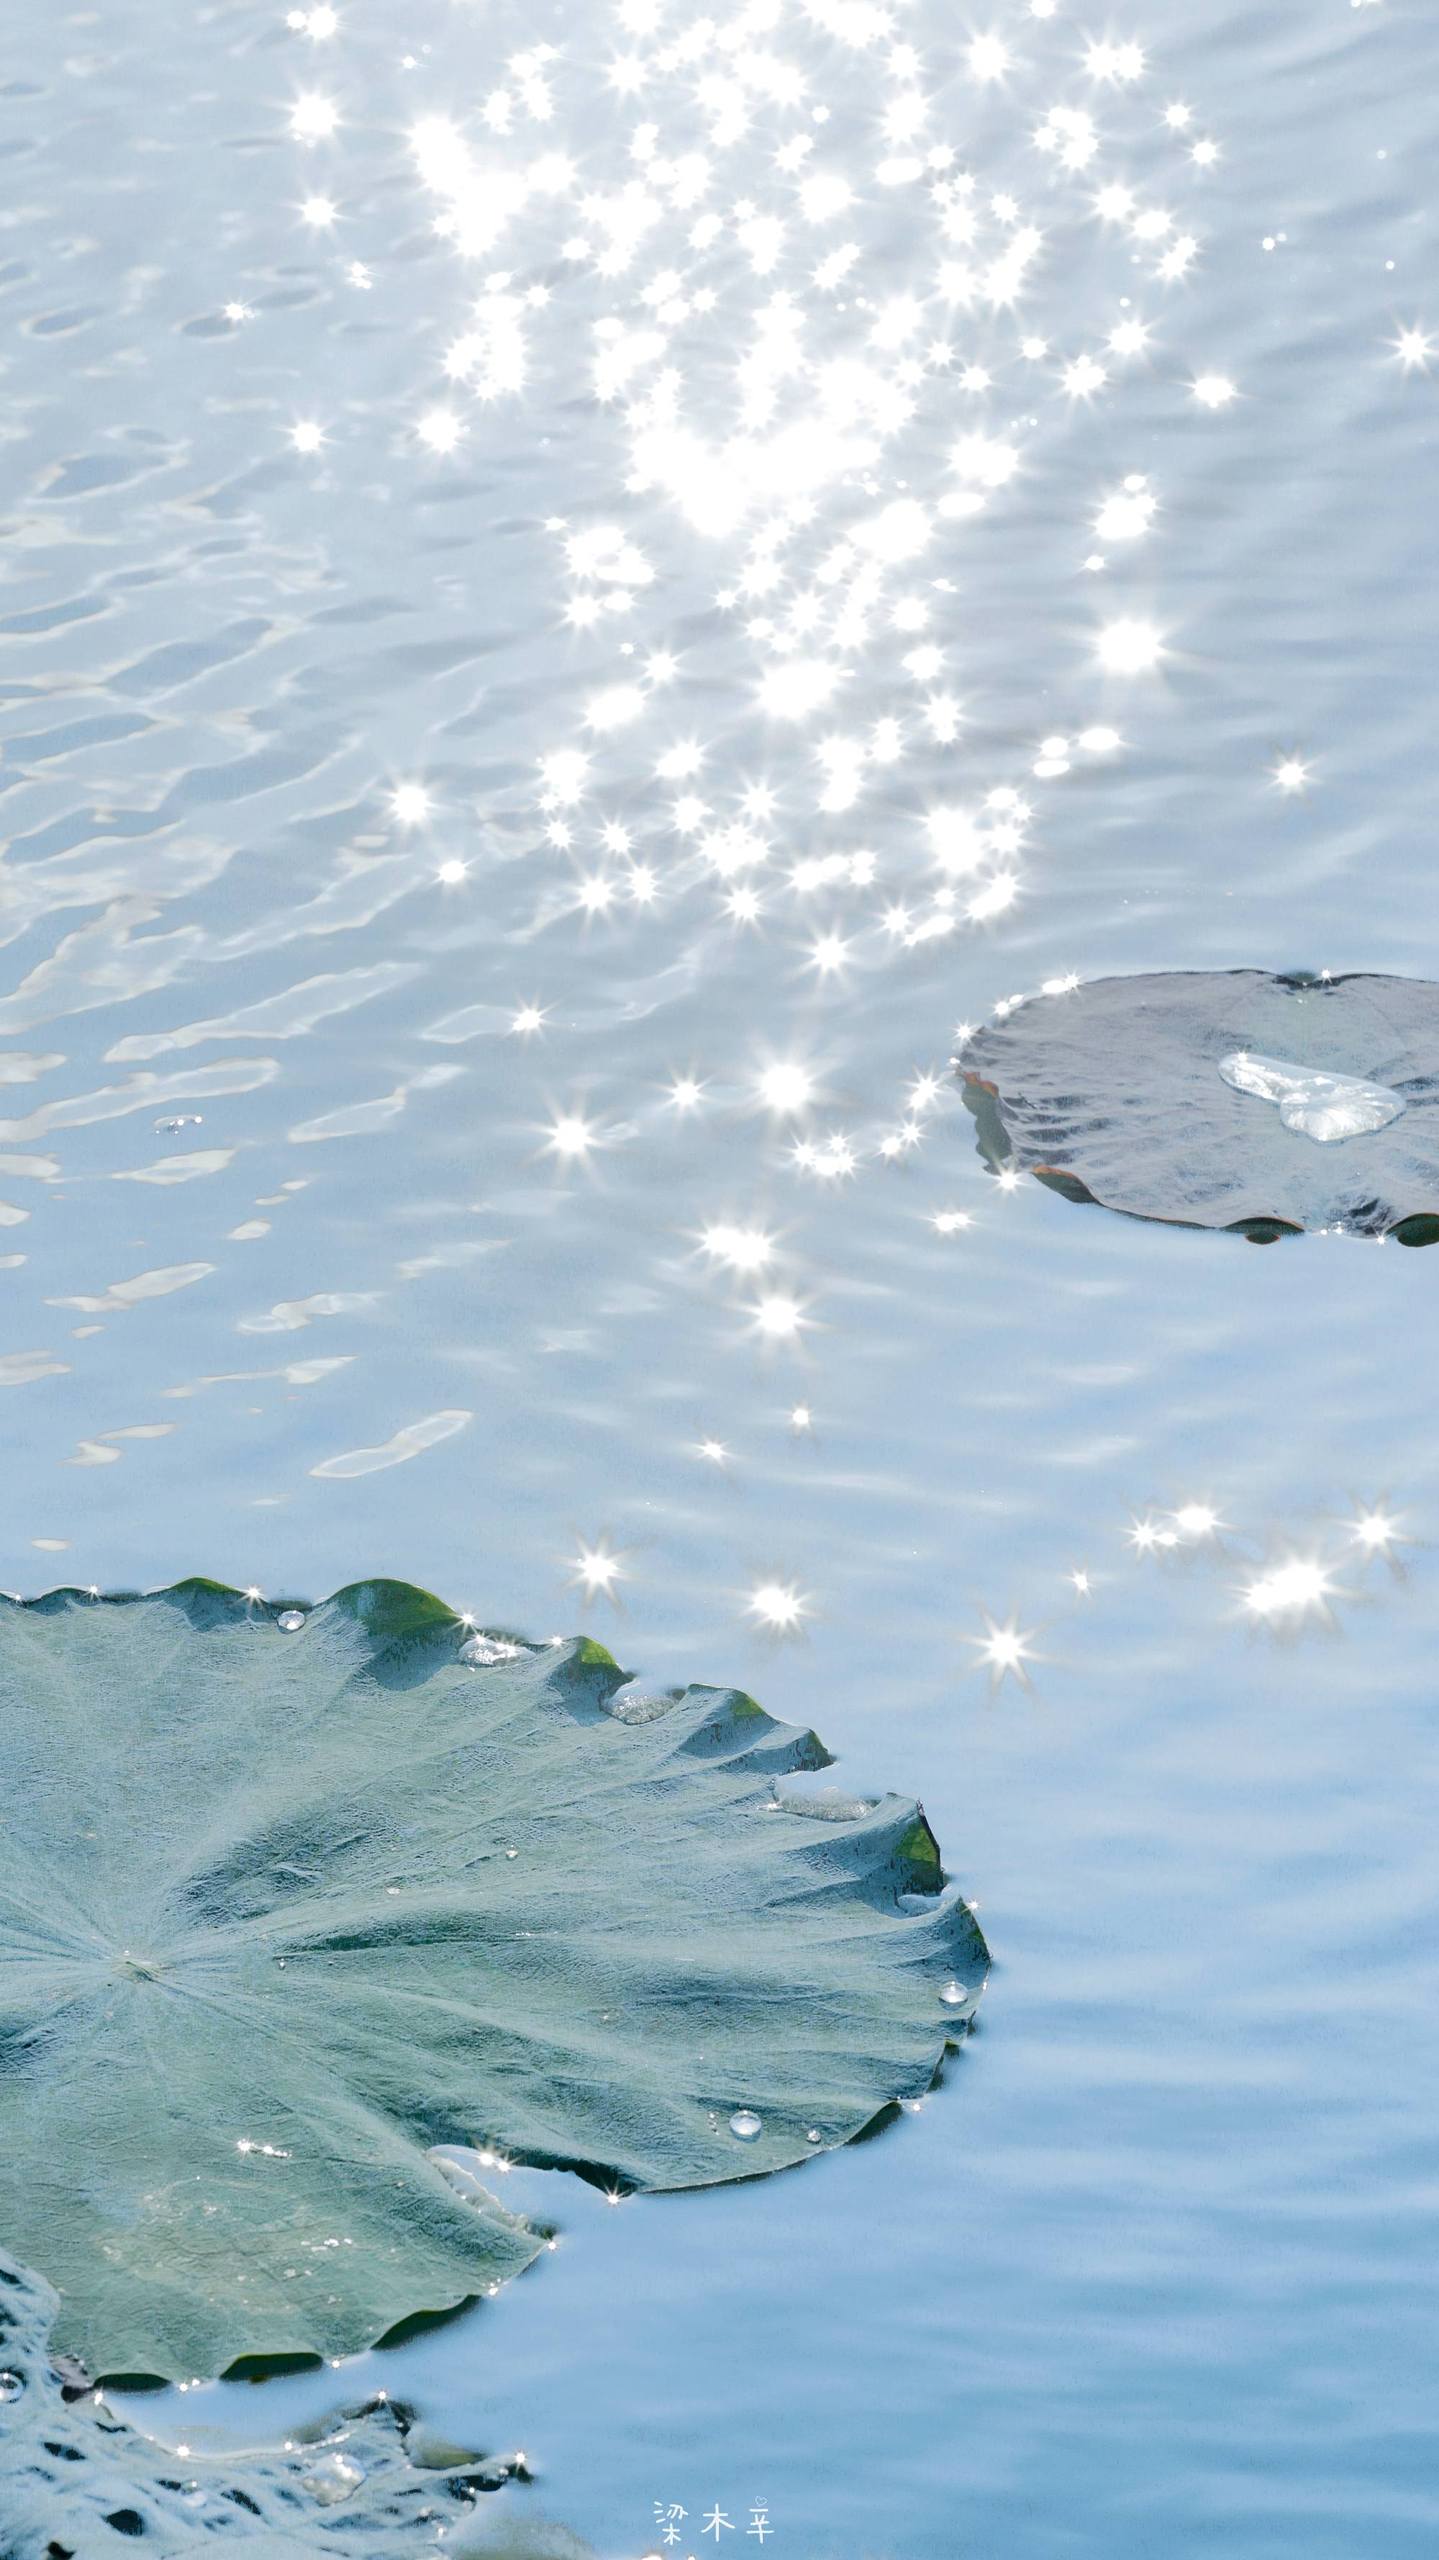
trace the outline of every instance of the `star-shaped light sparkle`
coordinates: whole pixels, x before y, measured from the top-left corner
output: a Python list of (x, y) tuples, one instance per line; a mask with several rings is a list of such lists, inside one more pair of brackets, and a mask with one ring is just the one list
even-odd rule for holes
[(1397, 336), (1391, 343), (1392, 353), (1405, 371), (1427, 370), (1439, 344), (1425, 329), (1416, 325), (1401, 327)]
[(749, 1614), (759, 1625), (772, 1632), (783, 1634), (796, 1632), (808, 1613), (808, 1600), (791, 1584), (769, 1581), (756, 1587), (750, 1594), (746, 1605)]
[(1007, 1678), (1014, 1678), (1021, 1687), (1028, 1688), (1032, 1686), (1025, 1665), (1033, 1656), (1031, 1641), (1033, 1630), (1021, 1630), (1013, 1618), (1001, 1623), (983, 1611), (984, 1635), (966, 1637), (965, 1641), (975, 1649), (978, 1658), (974, 1668), (988, 1670), (991, 1690), (998, 1690)]
[(586, 1598), (598, 1596), (611, 1597), (617, 1581), (627, 1578), (621, 1558), (602, 1539), (591, 1548), (581, 1542), (579, 1553), (572, 1561), (570, 1580), (582, 1589)]
[(1355, 1543), (1365, 1555), (1388, 1555), (1395, 1545), (1408, 1543), (1399, 1518), (1385, 1510), (1382, 1505), (1362, 1507), (1346, 1526)]

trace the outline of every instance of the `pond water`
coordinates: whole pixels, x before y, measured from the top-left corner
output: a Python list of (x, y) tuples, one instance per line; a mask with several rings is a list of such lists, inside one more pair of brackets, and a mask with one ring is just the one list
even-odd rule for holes
[(844, 1785), (918, 1793), (995, 1953), (982, 2021), (917, 2115), (788, 2176), (611, 2209), (576, 2181), (516, 2177), (563, 2230), (537, 2272), (456, 2325), (321, 2379), (145, 2404), (157, 2434), (250, 2443), (381, 2382), (451, 2436), (531, 2465), (492, 2501), (498, 2535), (542, 2512), (607, 2560), (669, 2547), (813, 2560), (1407, 2559), (1435, 2542), (1435, 1436), (1422, 1369), (1439, 1257), (1332, 1234), (1251, 1246), (1119, 1219), (986, 1174), (949, 1067), (957, 1026), (1053, 979), (1165, 967), (1439, 971), (1431, 870), (1435, 524), (1432, 23), (1395, 4), (953, 11), (852, 0), (447, 6), (151, 9), (33, 15), (0, 96), (6, 333), (1, 1101), (5, 1579), (145, 1586), (195, 1571), (293, 1596), (387, 1571), (532, 1635), (586, 1627), (648, 1680), (736, 1680), (827, 1739)]

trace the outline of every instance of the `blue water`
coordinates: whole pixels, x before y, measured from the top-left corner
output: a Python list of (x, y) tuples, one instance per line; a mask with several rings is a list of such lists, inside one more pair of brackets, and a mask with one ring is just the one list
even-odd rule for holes
[[(449, 2432), (534, 2465), (495, 2508), (559, 2518), (606, 2560), (655, 2548), (655, 2505), (770, 2516), (772, 2560), (1417, 2560), (1436, 2540), (1435, 1448), (1428, 1355), (1436, 1257), (1327, 1235), (1273, 1248), (1136, 1225), (986, 1176), (947, 1067), (957, 1024), (1068, 972), (1253, 964), (1439, 973), (1431, 873), (1435, 558), (1434, 25), (1400, 2), (1084, 17), (824, 1), (578, 9), (345, 4), (331, 36), (244, 2), (170, 14), (31, 15), (0, 98), (6, 343), (0, 1059), (6, 1581), (134, 1586), (198, 1571), (289, 1595), (388, 1571), (536, 1635), (585, 1625), (646, 1677), (737, 1680), (826, 1737), (846, 1783), (918, 1792), (995, 1950), (982, 2024), (917, 2117), (798, 2176), (609, 2210), (586, 2189), (527, 2178), (565, 2229), (561, 2250), (484, 2312), (342, 2379), (406, 2392)], [(259, 2441), (339, 2391), (321, 2383), (192, 2396), (184, 2423)]]

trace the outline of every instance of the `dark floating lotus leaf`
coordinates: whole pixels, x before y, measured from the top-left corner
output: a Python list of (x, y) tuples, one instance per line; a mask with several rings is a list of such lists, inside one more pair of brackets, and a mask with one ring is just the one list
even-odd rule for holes
[(303, 1613), (192, 1580), (160, 1593), (101, 1601), (72, 1590), (0, 1605), (0, 2118), (0, 2239), (60, 2294), (56, 2342), (94, 2375), (187, 2378), (251, 2357), (338, 2355), (494, 2287), (537, 2255), (546, 2235), (430, 2156), (440, 2144), (467, 2144), (633, 2188), (685, 2188), (780, 2168), (853, 2137), (895, 2098), (923, 2091), (983, 1980), (985, 1946), (916, 1805), (891, 1796), (837, 1821), (779, 1782), (829, 1761), (813, 1733), (777, 1723), (740, 1692), (693, 1687), (628, 1707), (621, 1672), (600, 1646), (478, 1639), (438, 1599), (393, 1581), (356, 1585)]
[(1147, 1219), (1234, 1230), (1265, 1243), (1287, 1232), (1328, 1228), (1424, 1245), (1439, 1238), (1439, 985), (1370, 973), (1333, 978), (1239, 971), (1158, 973), (1105, 979), (1028, 1000), (970, 1037), (957, 1063), (982, 1153), (993, 1166), (1024, 1168), (1068, 1197)]

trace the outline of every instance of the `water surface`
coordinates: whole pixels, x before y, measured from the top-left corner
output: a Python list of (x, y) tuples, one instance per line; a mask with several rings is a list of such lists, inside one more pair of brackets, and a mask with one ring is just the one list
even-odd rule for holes
[[(986, 1175), (947, 1065), (958, 1025), (1054, 978), (1184, 966), (1439, 972), (1431, 871), (1436, 474), (1429, 344), (1435, 35), (1398, 4), (1288, 11), (1203, 0), (1177, 20), (807, 4), (343, 8), (332, 35), (246, 1), (165, 17), (127, 1), (29, 23), (0, 102), (7, 330), (1, 1068), (7, 1580), (143, 1586), (195, 1571), (292, 1595), (384, 1570), (535, 1635), (586, 1625), (646, 1678), (738, 1680), (829, 1741), (844, 1784), (918, 1792), (997, 1955), (982, 2024), (923, 2110), (876, 2140), (773, 2181), (620, 2208), (563, 2181), (561, 2250), (465, 2324), (364, 2364), (460, 2439), (529, 2453), (537, 2485), (501, 2493), (621, 2560), (654, 2547), (656, 2505), (771, 2517), (774, 2560), (1408, 2559), (1435, 2540), (1434, 1434), (1424, 1378), (1435, 1260), (1331, 1235), (1278, 1245), (1137, 1226)], [(198, 2396), (186, 2418), (259, 2438), (338, 2385)]]

